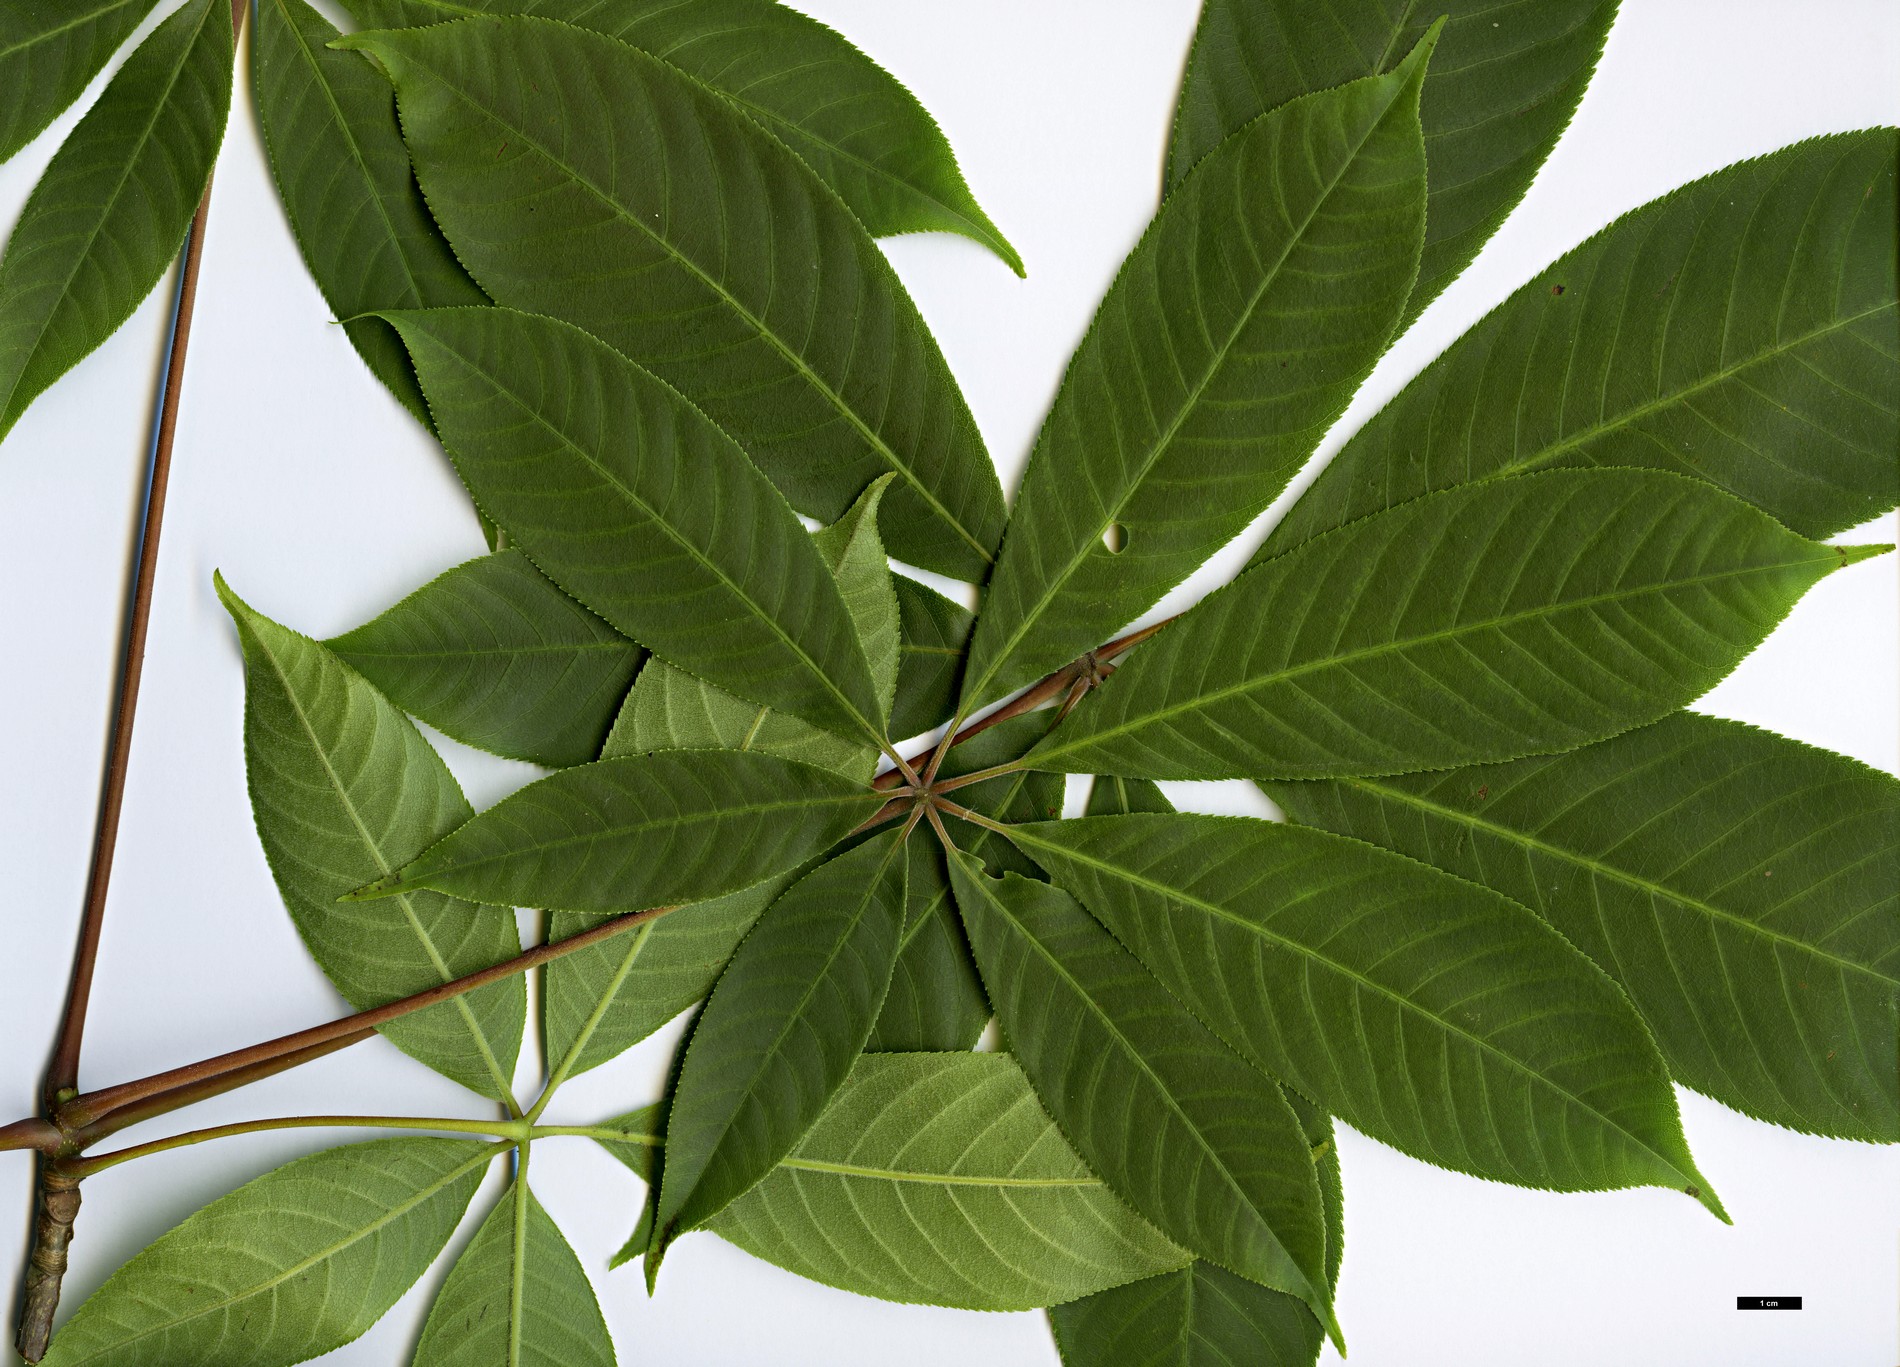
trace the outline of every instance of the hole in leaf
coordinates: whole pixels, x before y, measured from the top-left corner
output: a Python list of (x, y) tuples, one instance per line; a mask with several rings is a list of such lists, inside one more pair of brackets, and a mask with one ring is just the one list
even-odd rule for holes
[(1125, 548), (1127, 541), (1127, 530), (1121, 523), (1110, 523), (1104, 532), (1102, 539), (1105, 547), (1111, 554), (1118, 554)]

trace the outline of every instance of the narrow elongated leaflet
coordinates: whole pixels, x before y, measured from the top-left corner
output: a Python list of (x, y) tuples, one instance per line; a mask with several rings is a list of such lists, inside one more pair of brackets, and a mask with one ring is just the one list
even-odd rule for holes
[(327, 642), (331, 649), (401, 707), (459, 741), (502, 755), (555, 767), (568, 767), (595, 759), (643, 655), (642, 649), (562, 592), (517, 549), (477, 558), (442, 574), (367, 623)]
[(965, 654), (975, 618), (968, 609), (902, 574), (892, 577), (900, 614), (899, 667), (889, 735), (900, 738), (917, 735), (950, 719), (958, 694)]
[(1214, 1036), (1065, 891), (1015, 875), (992, 880), (965, 855), (949, 857), (955, 897), (1008, 1045), (1060, 1127), (1095, 1172), (1132, 1207), (1187, 1250), (1307, 1302), (1338, 1339), (1324, 1276), (1325, 1234), (1316, 1172), (1305, 1135), (1277, 1085)]
[(616, 1360), (611, 1338), (581, 1261), (519, 1175), (454, 1263), (433, 1303), (414, 1356), (419, 1367), (613, 1367)]
[(713, 1230), (750, 1253), (815, 1281), (888, 1300), (986, 1310), (1020, 1310), (1044, 1307), (1188, 1263), (1188, 1256), (1139, 1218), (1092, 1175), (1042, 1109), (1014, 1059), (995, 1053), (866, 1055), (789, 1159), (715, 1220)]
[(230, 99), (233, 56), (232, 12), (226, 0), (189, 0), (137, 46), (55, 155), (22, 210), (0, 261), (0, 439), (33, 400), (113, 333), (155, 286), (175, 256), (204, 190), (223, 132)]
[(1440, 356), (1339, 452), (1261, 548), (1265, 558), (1326, 530), (1434, 490), (1557, 466), (1645, 466), (1703, 479), (1756, 504), (1799, 533), (1820, 538), (1860, 524), (1900, 502), (1900, 308), (1894, 251), (1900, 130), (1878, 129), (1814, 139), (1722, 170), (1629, 213), (1539, 273)]
[(1429, 774), (1269, 786), (1269, 793), (1295, 819), (1383, 845), (1496, 889), (1532, 907), (1619, 981), (1648, 1023), (1676, 1079), (1751, 1115), (1799, 1130), (1879, 1142), (1900, 1141), (1900, 803), (1900, 780), (1850, 760), (1736, 723), (1686, 713), (1571, 753)]
[(946, 363), (886, 259), (849, 210), (792, 151), (728, 102), (668, 64), (606, 36), (548, 20), (472, 18), (423, 28), (353, 35), (340, 43), (371, 53), (396, 84), (404, 131), (432, 210), (470, 272), (496, 301), (579, 323), (680, 389), (732, 435), (800, 510), (830, 523), (880, 474), (898, 473), (881, 518), (893, 555), (930, 569), (975, 579), (987, 572), (1006, 517), (999, 484), (978, 432)]
[(424, 204), (404, 147), (388, 82), (354, 54), (329, 50), (339, 31), (302, 0), (259, 0), (252, 56), (258, 113), (279, 194), (312, 278), (372, 373), (418, 418), (428, 423), (426, 405), (405, 348), (382, 319), (362, 316), (383, 309), (484, 304), (488, 299), (455, 259)]
[(642, 0), (604, 5), (595, 0), (343, 0), (367, 28), (436, 23), (480, 13), (534, 15), (597, 30), (665, 60), (722, 94), (793, 149), (838, 194), (874, 237), (929, 230), (959, 233), (995, 251), (1020, 277), (1022, 260), (973, 199), (946, 139), (929, 114), (901, 83), (835, 31), (785, 5), (746, 0)]
[[(237, 626), (246, 661), (245, 756), (253, 817), (276, 883), (304, 944), (347, 1001), (359, 1010), (381, 1005), (513, 957), (522, 951), (513, 917), (433, 892), (411, 890), (385, 906), (338, 905), (337, 898), (371, 878), (387, 873), (469, 818), (470, 809), (453, 775), (409, 720), (324, 646), (274, 623), (245, 605), (219, 578), (216, 585)], [(508, 1099), (527, 1012), (525, 983), (517, 976), (379, 1027), (392, 1043), (439, 1072), (491, 1098)]]
[(253, 1367), (300, 1362), (330, 1352), (362, 1335), (411, 1287), (444, 1248), (501, 1145), (440, 1138), (394, 1138), (336, 1148), (295, 1160), (215, 1201), (157, 1240), (107, 1279), (56, 1335), (44, 1367), (152, 1367), (161, 1363), (192, 1363), (196, 1367)]
[(1148, 642), (1031, 755), (1042, 767), (1165, 778), (1313, 777), (1414, 771), (1571, 748), (1658, 719), (1713, 687), (1827, 573), (1886, 548), (1824, 546), (1794, 534), (1758, 510), (1699, 481), (1653, 471), (1573, 469), (1450, 489), (1360, 520), (1251, 569)]
[(1011, 835), (1207, 1024), (1243, 1054), (1357, 1129), (1433, 1163), (1497, 1180), (1563, 1191), (1659, 1185), (1686, 1191), (1727, 1219), (1687, 1150), (1664, 1065), (1638, 1016), (1613, 981), (1529, 910), (1499, 894), (1372, 846), (1311, 830), (1251, 819), (1163, 813), (1012, 826)]
[(667, 1120), (667, 1146), (648, 1279), (676, 1234), (704, 1225), (766, 1175), (798, 1142), (842, 1083), (864, 1046), (885, 995), (905, 918), (906, 851), (902, 831), (890, 830), (827, 862), (790, 887), (768, 908), (727, 967), (693, 1030)]
[(795, 515), (733, 440), (672, 389), (594, 338), (566, 324), (504, 308), (432, 310), (386, 314), (408, 345), (449, 453), (481, 506), (549, 577), (617, 629), (666, 660), (753, 702), (779, 708), (856, 739), (880, 734), (882, 716), (867, 662), (836, 584)]
[(1071, 661), (1150, 607), (1271, 502), (1344, 406), (1392, 332), (1414, 271), (1425, 222), (1425, 159), (1417, 115), (1418, 91), (1433, 44), (1428, 36), (1398, 70), (1295, 103), (1253, 123), (1203, 163), (1167, 204), (1126, 261), (1074, 358), (1028, 465), (1005, 545), (972, 641), (961, 702), (965, 713)]
[(1502, 7), (1493, 0), (1435, 0), (1426, 4), (1388, 0), (1208, 0), (1202, 9), (1179, 100), (1168, 157), (1167, 184), (1172, 194), (1200, 161), (1249, 120), (1288, 101), (1392, 68), (1442, 15), (1444, 27), (1420, 103), (1428, 168), (1429, 194), (1424, 252), (1406, 316), (1409, 323), (1467, 265), (1524, 193), (1571, 118), (1590, 79), (1617, 11), (1617, 0), (1548, 0)]
[(4, 162), (33, 139), (81, 94), (153, 6), (153, 0), (76, 0), (66, 5), (9, 5), (0, 15), (0, 162)]
[(353, 893), (348, 900), (372, 900), (427, 887), (492, 904), (576, 911), (613, 912), (700, 901), (745, 889), (828, 848), (881, 806), (883, 796), (814, 767), (766, 755), (715, 751), (675, 752), (608, 760), (564, 770), (523, 788), (471, 819), (397, 871)]

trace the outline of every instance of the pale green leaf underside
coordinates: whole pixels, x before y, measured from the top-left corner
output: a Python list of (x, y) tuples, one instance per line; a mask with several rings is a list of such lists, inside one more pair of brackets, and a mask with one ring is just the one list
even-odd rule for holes
[(1349, 1124), (1429, 1162), (1502, 1181), (1563, 1191), (1657, 1185), (1687, 1190), (1718, 1214), (1722, 1211), (1686, 1148), (1664, 1065), (1639, 1018), (1613, 981), (1529, 910), (1489, 890), (1371, 846), (1312, 830), (1250, 819), (1160, 814), (1093, 818), (1015, 827), (1011, 835), (1209, 1026), (1247, 1057)]
[(611, 1338), (583, 1266), (557, 1226), (519, 1176), (452, 1266), (433, 1304), (416, 1351), (413, 1367), (614, 1367), (616, 1360)]
[(999, 1054), (867, 1054), (791, 1157), (717, 1219), (711, 1228), (748, 1252), (815, 1281), (888, 1300), (988, 1310), (1022, 1310), (1047, 1306), (1186, 1264), (1188, 1256), (1136, 1216), (1089, 1172), (1050, 1121), (1013, 1058)]
[(1694, 476), (1756, 504), (1796, 531), (1820, 538), (1863, 523), (1900, 501), (1900, 304), (1896, 304), (1896, 168), (1900, 132), (1883, 129), (1815, 139), (1722, 170), (1630, 213), (1545, 269), (1433, 362), (1343, 448), (1275, 530), (1260, 554), (1276, 554), (1318, 533), (1437, 489), (1555, 466), (1643, 466)]
[[(277, 886), (305, 945), (345, 998), (358, 1010), (378, 1006), (513, 957), (521, 951), (513, 917), (436, 893), (415, 890), (381, 905), (338, 904), (341, 895), (390, 871), (466, 820), (471, 812), (454, 777), (407, 717), (324, 646), (274, 623), (246, 606), (219, 579), (218, 590), (237, 625), (246, 660), (245, 754), (253, 817)], [(379, 1027), (395, 1045), (445, 1075), (491, 1098), (507, 1099), (524, 1028), (526, 985), (516, 976)]]
[(1503, 892), (1533, 908), (1621, 983), (1650, 1027), (1676, 1079), (1748, 1114), (1805, 1131), (1882, 1142), (1900, 1139), (1900, 781), (1850, 760), (1732, 722), (1685, 713), (1606, 742), (1560, 755), (1424, 775), (1270, 786), (1269, 792), (1295, 819), (1383, 845)]
[(1144, 645), (1039, 748), (1032, 760), (1045, 767), (1161, 778), (1324, 777), (1423, 770), (1567, 749), (1658, 719), (1710, 689), (1775, 626), (1812, 583), (1867, 551), (1808, 542), (1754, 508), (1698, 481), (1648, 470), (1564, 470), (1445, 490), (1352, 523), (1251, 569)]
[(153, 6), (153, 0), (65, 0), (61, 3), (24, 4), (17, 1), (0, 10), (0, 163), (28, 144), (77, 98)]
[(789, 149), (722, 99), (667, 64), (602, 35), (543, 19), (479, 19), (344, 38), (343, 43), (372, 53), (395, 81), (406, 136), (431, 208), (474, 278), (499, 302), (578, 323), (679, 388), (732, 435), (800, 510), (833, 522), (876, 476), (898, 473), (881, 521), (893, 554), (930, 569), (975, 579), (987, 571), (1006, 518), (996, 474), (950, 370), (889, 264), (855, 217)]
[(1417, 118), (1418, 86), (1431, 46), (1423, 42), (1399, 71), (1314, 96), (1255, 121), (1204, 161), (1168, 202), (1125, 262), (1069, 368), (1029, 463), (972, 647), (962, 698), (965, 710), (1015, 690), (1099, 644), (1155, 602), (1269, 505), (1343, 408), (1391, 335), (1415, 269), (1425, 221), (1425, 165)]
[(833, 30), (786, 5), (752, 0), (487, 0), (344, 0), (345, 6), (371, 28), (432, 23), (479, 13), (536, 15), (592, 28), (665, 60), (723, 94), (793, 149), (839, 196), (875, 237), (930, 230), (962, 234), (992, 250), (1019, 275), (1024, 274), (1021, 259), (973, 199), (946, 139), (931, 117), (900, 82)]
[(1012, 874), (995, 881), (957, 854), (950, 864), (957, 902), (1008, 1046), (1067, 1138), (1107, 1185), (1178, 1244), (1255, 1281), (1299, 1297), (1332, 1321), (1324, 1280), (1325, 1237), (1318, 1184), (1309, 1145), (1275, 1082), (1239, 1057), (1198, 1021), (1123, 947), (1062, 890)]
[(1208, 0), (1202, 11), (1178, 107), (1168, 160), (1167, 183), (1177, 187), (1199, 161), (1245, 122), (1294, 98), (1393, 68), (1441, 15), (1447, 20), (1423, 88), (1421, 105), (1430, 192), (1424, 252), (1407, 316), (1412, 319), (1465, 267), (1518, 201), (1562, 133), (1588, 84), (1616, 13), (1616, 0), (1547, 0), (1513, 5), (1481, 0)]
[(155, 286), (175, 256), (205, 186), (223, 133), (230, 99), (233, 53), (230, 7), (224, 0), (190, 0), (139, 44), (56, 153), (22, 210), (0, 263), (0, 439), (35, 398), (110, 336)]
[(340, 1347), (367, 1331), (425, 1271), (445, 1246), (500, 1146), (440, 1138), (397, 1138), (335, 1148), (293, 1161), (221, 1198), (184, 1221), (116, 1271), (56, 1335), (44, 1367), (146, 1367), (188, 1363), (195, 1367), (259, 1367), (300, 1362)]
[(568, 767), (595, 759), (642, 656), (640, 648), (562, 592), (518, 550), (506, 550), (469, 561), (437, 577), (367, 623), (325, 643), (403, 709), (458, 740), (493, 753), (554, 767)]
[(483, 510), (511, 536), (543, 573), (622, 633), (669, 662), (754, 703), (779, 708), (857, 740), (878, 735), (882, 716), (868, 665), (838, 587), (795, 514), (734, 441), (672, 389), (598, 340), (565, 323), (504, 308), (417, 311), (387, 314), (409, 347), (451, 458)]

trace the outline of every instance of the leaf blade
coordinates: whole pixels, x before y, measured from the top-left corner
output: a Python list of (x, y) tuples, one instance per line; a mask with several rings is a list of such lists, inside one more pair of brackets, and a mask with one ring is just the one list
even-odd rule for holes
[(0, 162), (4, 162), (38, 136), (81, 93), (150, 10), (154, 0), (94, 0), (81, 12), (48, 8), (32, 11), (13, 5), (0, 18)]

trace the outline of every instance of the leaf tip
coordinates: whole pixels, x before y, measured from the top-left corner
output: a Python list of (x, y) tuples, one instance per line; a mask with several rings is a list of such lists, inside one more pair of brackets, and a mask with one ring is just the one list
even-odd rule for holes
[(1853, 564), (1891, 552), (1896, 548), (1891, 544), (1867, 544), (1835, 547), (1840, 556), (1841, 567)]

